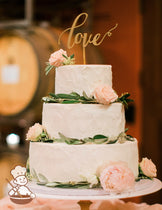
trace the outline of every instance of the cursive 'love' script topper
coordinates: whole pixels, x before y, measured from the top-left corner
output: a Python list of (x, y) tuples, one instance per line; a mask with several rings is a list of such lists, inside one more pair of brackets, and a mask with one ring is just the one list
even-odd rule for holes
[[(69, 31), (68, 39), (67, 44), (68, 49), (70, 49), (76, 44), (81, 44), (83, 48), (83, 58), (84, 64), (86, 63), (85, 48), (86, 48), (88, 44), (94, 44), (92, 45), (97, 46), (101, 44), (105, 38), (105, 37), (109, 36), (108, 37), (112, 36), (112, 31), (117, 28), (118, 24), (117, 24), (106, 32), (102, 37), (100, 33), (94, 34), (96, 35), (90, 34), (89, 35), (86, 33), (78, 33), (74, 35), (74, 33), (75, 29), (80, 27), (83, 26), (86, 21), (88, 17), (88, 14), (86, 13), (80, 13), (75, 19), (71, 27), (64, 30), (59, 37), (58, 42), (59, 45), (60, 43), (61, 38), (65, 32)], [(78, 22), (81, 17), (83, 18), (83, 19), (82, 23), (78, 24)], [(74, 37), (73, 41), (72, 38), (72, 37)]]

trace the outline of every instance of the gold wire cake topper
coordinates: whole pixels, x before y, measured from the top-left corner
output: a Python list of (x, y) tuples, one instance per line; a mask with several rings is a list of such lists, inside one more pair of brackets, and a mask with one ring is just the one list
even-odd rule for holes
[[(115, 24), (115, 26), (110, 29), (109, 29), (102, 37), (100, 33), (98, 33), (94, 35), (92, 34), (88, 35), (88, 33), (78, 33), (74, 35), (74, 31), (75, 29), (80, 27), (84, 25), (88, 17), (88, 14), (86, 13), (82, 13), (78, 15), (73, 22), (72, 26), (71, 27), (64, 30), (59, 37), (58, 42), (59, 46), (61, 38), (65, 32), (69, 31), (68, 39), (67, 44), (67, 48), (70, 49), (76, 44), (81, 44), (83, 49), (83, 63), (86, 64), (86, 55), (85, 50), (88, 45), (89, 44), (93, 44), (94, 46), (98, 46), (102, 43), (106, 36), (111, 37), (112, 35), (112, 31), (116, 29), (118, 25), (119, 24)], [(83, 18), (83, 19), (82, 23), (78, 24), (78, 22), (81, 17)], [(74, 41), (72, 41), (72, 37), (74, 36)]]

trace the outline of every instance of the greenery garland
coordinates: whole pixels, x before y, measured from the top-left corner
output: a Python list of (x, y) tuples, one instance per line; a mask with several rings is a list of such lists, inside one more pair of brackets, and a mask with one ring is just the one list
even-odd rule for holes
[(72, 181), (66, 182), (49, 182), (48, 180), (43, 174), (39, 173), (37, 174), (35, 170), (33, 169), (32, 168), (30, 173), (29, 170), (27, 176), (30, 181), (36, 181), (37, 184), (40, 185), (48, 187), (63, 188), (74, 188), (87, 189), (100, 187), (100, 182), (98, 178), (97, 177), (98, 183), (93, 185), (94, 184), (87, 182), (89, 181), (82, 181), (76, 182)]
[[(124, 132), (121, 132), (116, 138), (112, 139), (107, 136), (100, 134), (96, 135), (92, 137), (89, 137), (81, 139), (67, 137), (61, 133), (59, 133), (59, 137), (61, 138), (54, 138), (50, 139), (47, 133), (44, 130), (43, 132), (39, 137), (39, 138), (36, 142), (54, 143), (65, 143), (69, 145), (74, 145), (89, 144), (93, 143), (94, 144), (113, 144), (118, 142), (119, 143), (124, 143), (126, 141), (134, 141), (134, 138), (131, 136), (126, 134), (127, 130), (128, 132), (128, 127)], [(35, 142), (34, 140), (33, 142)]]
[[(84, 90), (82, 96), (75, 92), (73, 92), (69, 94), (58, 94), (50, 93), (49, 96), (43, 97), (42, 100), (46, 103), (53, 103), (70, 104), (78, 103), (87, 104), (99, 104), (94, 97), (95, 96), (89, 97), (88, 97), (86, 93), (85, 94)], [(116, 103), (118, 102), (123, 104), (127, 109), (129, 101), (130, 102), (134, 102), (133, 101), (132, 99), (129, 99), (130, 94), (128, 93), (124, 93), (113, 102), (110, 103)]]
[[(100, 181), (98, 177), (96, 177), (98, 181), (98, 183), (96, 184), (89, 183), (89, 182), (85, 180), (86, 181), (73, 182), (75, 181), (63, 182), (49, 182), (48, 180), (43, 174), (39, 173), (37, 174), (35, 170), (33, 169), (32, 168), (30, 173), (29, 165), (28, 164), (27, 177), (29, 181), (33, 181), (31, 180), (35, 181), (38, 185), (47, 186), (45, 187), (60, 188), (70, 188), (74, 189), (76, 188), (83, 189), (100, 188), (101, 188), (101, 186)], [(135, 181), (137, 182), (143, 179), (148, 179), (152, 180), (152, 178), (145, 176), (139, 166), (139, 173), (138, 177)]]

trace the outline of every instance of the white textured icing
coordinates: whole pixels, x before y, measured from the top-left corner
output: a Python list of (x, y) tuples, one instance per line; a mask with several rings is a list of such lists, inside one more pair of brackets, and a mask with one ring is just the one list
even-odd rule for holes
[(57, 138), (59, 137), (58, 133), (60, 132), (64, 135), (68, 137), (75, 138), (79, 138), (77, 139), (88, 137), (92, 137), (97, 134), (102, 134), (111, 137), (116, 137), (125, 130), (125, 119), (124, 108), (121, 103), (115, 103), (110, 105), (92, 104), (67, 104), (43, 103), (43, 109), (42, 124), (46, 129), (51, 138), (53, 137)]
[(112, 86), (112, 76), (111, 65), (67, 65), (56, 68), (55, 91), (56, 95), (58, 93), (67, 93), (76, 92), (80, 94), (82, 94), (84, 90), (88, 96), (92, 95), (94, 90), (98, 85), (103, 84), (107, 84), (111, 86)]
[(36, 173), (41, 173), (47, 178), (49, 182), (56, 181), (64, 182), (71, 181), (82, 181), (81, 175), (87, 177), (85, 176), (89, 174), (93, 175), (97, 173), (98, 168), (107, 163), (111, 161), (123, 161), (127, 163), (129, 168), (131, 169), (136, 177), (138, 176), (138, 153), (137, 142), (136, 140), (132, 142), (128, 141), (122, 144), (117, 143), (115, 144), (104, 144), (98, 145), (94, 144), (78, 145), (68, 145), (64, 143), (48, 143), (30, 142), (29, 158), (30, 165), (30, 169), (35, 169)]

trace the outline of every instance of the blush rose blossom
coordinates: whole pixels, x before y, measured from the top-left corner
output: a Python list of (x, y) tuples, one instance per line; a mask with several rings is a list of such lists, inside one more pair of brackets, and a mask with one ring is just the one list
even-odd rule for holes
[(124, 164), (118, 163), (114, 163), (107, 166), (102, 171), (100, 175), (100, 181), (101, 185), (105, 191), (112, 193), (120, 193), (129, 190), (133, 188), (135, 183), (135, 178), (133, 172)]
[(142, 158), (142, 160), (139, 165), (140, 165), (141, 171), (142, 169), (143, 174), (151, 178), (156, 177), (157, 175), (157, 170), (155, 165), (152, 161), (151, 159), (146, 158)]
[(66, 59), (63, 55), (67, 56), (67, 52), (61, 49), (51, 54), (49, 60), (50, 65), (54, 65), (52, 66), (58, 67), (62, 65), (63, 65), (63, 64)]
[(98, 86), (94, 91), (94, 97), (95, 97), (97, 102), (105, 105), (109, 105), (110, 103), (115, 101), (118, 97), (118, 96), (112, 88), (108, 85), (104, 85), (102, 86)]
[(35, 123), (34, 125), (30, 127), (27, 133), (26, 138), (27, 140), (36, 141), (37, 141), (39, 137), (42, 133), (44, 129), (43, 130), (43, 126), (38, 123)]

